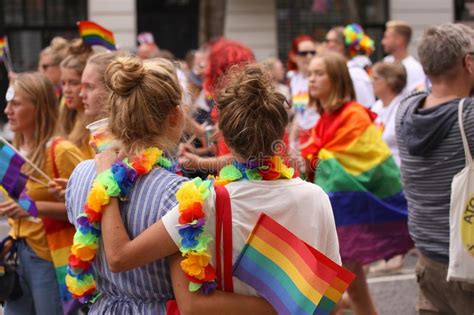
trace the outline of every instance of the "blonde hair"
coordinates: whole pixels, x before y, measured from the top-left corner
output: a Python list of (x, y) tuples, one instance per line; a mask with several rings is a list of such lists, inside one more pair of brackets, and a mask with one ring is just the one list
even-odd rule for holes
[(395, 63), (377, 62), (372, 69), (373, 73), (378, 75), (386, 81), (389, 87), (394, 93), (399, 94), (403, 91), (407, 81), (407, 76), (405, 68), (401, 63)]
[(289, 119), (287, 111), (289, 107), (285, 97), (277, 91), (272, 83), (272, 78), (265, 66), (258, 64), (249, 64), (245, 66), (234, 66), (222, 80), (223, 86), (218, 90), (216, 101), (219, 111), (219, 127), (228, 146), (232, 148), (239, 157), (247, 159), (270, 157), (278, 153), (279, 142), (282, 138)]
[[(83, 112), (83, 110), (71, 109), (66, 106), (63, 106), (60, 111), (59, 117), (59, 121), (61, 134), (74, 144), (80, 148), (88, 145), (89, 137), (89, 131), (85, 128), (88, 122)], [(69, 69), (75, 71), (80, 78), (86, 65), (88, 58), (93, 54), (93, 50), (89, 46), (85, 46), (82, 39), (73, 39), (68, 48), (68, 55), (60, 64), (62, 69)]]
[(40, 56), (50, 56), (54, 65), (59, 65), (66, 56), (68, 52), (69, 44), (68, 40), (62, 37), (57, 37), (53, 38), (49, 45), (40, 52)]
[[(34, 145), (33, 149), (28, 155), (29, 159), (40, 168), (44, 168), (45, 158), (45, 152), (47, 152), (47, 143), (55, 134), (58, 115), (58, 109), (57, 100), (54, 87), (50, 81), (40, 74), (36, 72), (30, 73), (22, 73), (17, 76), (13, 84), (14, 90), (20, 91), (26, 95), (35, 107), (35, 118)], [(17, 133), (14, 137), (14, 146), (20, 148), (24, 143), (24, 139), (22, 135)], [(32, 171), (31, 167), (27, 166), (27, 171)]]
[(125, 53), (120, 51), (116, 51), (114, 52), (106, 52), (100, 53), (93, 55), (87, 60), (87, 64), (91, 64), (94, 65), (97, 72), (99, 75), (100, 81), (105, 87), (105, 73), (108, 67), (111, 63), (113, 61), (118, 57), (123, 56), (125, 56)]
[(393, 21), (388, 21), (385, 25), (387, 29), (393, 29), (394, 32), (404, 38), (407, 45), (410, 43), (412, 35), (412, 29), (408, 23), (404, 21), (398, 20), (391, 20)]
[(326, 68), (326, 72), (329, 78), (331, 85), (331, 91), (327, 103), (324, 108), (318, 99), (312, 99), (309, 101), (315, 102), (319, 112), (328, 111), (326, 112), (332, 113), (338, 110), (344, 104), (349, 101), (355, 100), (355, 93), (352, 81), (347, 66), (347, 62), (345, 58), (339, 54), (334, 52), (327, 52), (314, 57), (322, 60)]
[(143, 60), (134, 56), (119, 57), (112, 61), (105, 72), (105, 83), (109, 91), (108, 103), (110, 107), (109, 128), (112, 134), (127, 148), (126, 153), (132, 155), (149, 146), (157, 146), (165, 150), (171, 149), (177, 143), (172, 143), (167, 139), (170, 129), (169, 118), (181, 103), (182, 92), (173, 63), (162, 58)]

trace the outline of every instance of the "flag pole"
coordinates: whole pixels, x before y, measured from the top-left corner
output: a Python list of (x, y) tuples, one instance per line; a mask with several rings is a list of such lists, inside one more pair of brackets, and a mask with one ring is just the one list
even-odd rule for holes
[(5, 38), (6, 44), (4, 48), (4, 53), (6, 56), (7, 61), (8, 65), (7, 69), (9, 72), (13, 72), (13, 65), (9, 48), (8, 39), (6, 35)]
[(25, 157), (12, 145), (5, 139), (1, 136), (0, 137), (0, 141), (2, 141), (19, 155), (35, 170), (46, 179), (49, 181), (53, 181), (52, 180), (48, 175), (32, 162)]
[(30, 175), (27, 175), (29, 179), (47, 188), (49, 188), (49, 185), (45, 182), (37, 178)]

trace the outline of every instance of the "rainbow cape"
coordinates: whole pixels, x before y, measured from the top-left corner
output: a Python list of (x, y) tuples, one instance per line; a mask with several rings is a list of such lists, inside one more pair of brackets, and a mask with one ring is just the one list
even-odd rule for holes
[(409, 236), (407, 226), (407, 204), (402, 189), (400, 178), (400, 171), (394, 160), (388, 147), (383, 141), (380, 129), (373, 122), (377, 115), (358, 103), (350, 102), (333, 114), (323, 113), (319, 122), (312, 131), (312, 142), (302, 150), (302, 154), (310, 160), (315, 172), (315, 183), (323, 188), (330, 198), (334, 213), (340, 246), (342, 260), (366, 263), (404, 253), (414, 246)]
[(318, 251), (307, 244), (267, 215), (262, 213), (248, 239), (239, 257), (234, 266), (234, 276), (256, 289), (275, 309), (280, 314), (329, 314), (341, 297), (343, 293), (354, 279), (354, 275), (331, 260)]
[(80, 35), (84, 41), (85, 44), (89, 46), (97, 45), (102, 46), (110, 50), (116, 50), (116, 46), (114, 36), (112, 32), (103, 27), (96, 23), (89, 21), (79, 21), (78, 26)]
[(63, 306), (64, 313), (68, 313), (69, 309), (74, 308), (74, 301), (71, 294), (67, 289), (65, 281), (70, 250), (72, 245), (75, 229), (73, 225), (66, 221), (52, 219), (50, 218), (44, 218), (42, 219), (53, 263), (55, 270), (61, 298)]

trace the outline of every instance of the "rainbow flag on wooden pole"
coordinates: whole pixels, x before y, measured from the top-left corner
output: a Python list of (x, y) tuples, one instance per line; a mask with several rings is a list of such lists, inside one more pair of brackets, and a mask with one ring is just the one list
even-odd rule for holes
[(343, 293), (353, 280), (355, 276), (297, 237), (266, 214), (262, 213), (248, 239), (246, 244), (234, 266), (234, 276), (256, 289), (275, 309), (280, 314), (328, 314), (341, 298)]
[(117, 50), (116, 45), (113, 33), (109, 30), (92, 21), (79, 21), (78, 26), (80, 35), (86, 45), (91, 46), (97, 45), (102, 46), (110, 50)]

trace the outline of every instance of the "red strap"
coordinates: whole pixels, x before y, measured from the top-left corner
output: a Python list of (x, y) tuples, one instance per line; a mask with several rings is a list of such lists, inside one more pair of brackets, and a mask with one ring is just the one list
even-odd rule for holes
[(217, 284), (219, 288), (222, 288), (222, 277), (221, 254), (221, 250), (222, 228), (222, 203), (224, 202), (224, 198), (222, 196), (222, 191), (219, 187), (215, 187), (216, 197), (216, 223), (215, 242), (216, 250), (215, 248), (216, 268), (216, 274)]
[(55, 154), (55, 149), (58, 143), (62, 141), (62, 138), (58, 137), (57, 137), (53, 139), (50, 148), (50, 155), (51, 157), (53, 174), (54, 178), (59, 178), (60, 176), (56, 163)]
[[(233, 292), (232, 265), (232, 215), (229, 192), (225, 187), (219, 186), (215, 186), (216, 196), (216, 275), (220, 288), (227, 292)], [(224, 275), (222, 279), (221, 262), (221, 256), (220, 252), (222, 233), (223, 237)], [(222, 280), (224, 280), (224, 284), (222, 287)]]

